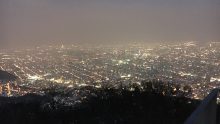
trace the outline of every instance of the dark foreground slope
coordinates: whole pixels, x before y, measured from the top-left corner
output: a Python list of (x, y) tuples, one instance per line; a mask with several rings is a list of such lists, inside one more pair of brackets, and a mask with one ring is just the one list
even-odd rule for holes
[(1, 70), (0, 71), (0, 80), (11, 81), (18, 79), (17, 78), (16, 76), (5, 71)]
[[(72, 103), (64, 104), (66, 99), (61, 99), (57, 100), (56, 93), (49, 93), (46, 95), (42, 96), (30, 94), (25, 96), (14, 98), (10, 98), (0, 97), (0, 123), (3, 124), (89, 124), (93, 123), (98, 124), (180, 124), (184, 122), (184, 121), (196, 107), (199, 103), (199, 101), (191, 100), (187, 98), (181, 97), (169, 97), (158, 93), (146, 91), (141, 91), (137, 90), (133, 91), (124, 90), (106, 89), (97, 89), (91, 93), (83, 100), (77, 102), (79, 103), (70, 104)], [(68, 99), (71, 95), (65, 94), (61, 96)]]

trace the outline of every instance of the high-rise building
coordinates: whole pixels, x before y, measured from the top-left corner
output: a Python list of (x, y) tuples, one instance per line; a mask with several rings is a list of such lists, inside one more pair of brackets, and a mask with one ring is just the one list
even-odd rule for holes
[(4, 81), (0, 81), (0, 95), (3, 96), (11, 96), (11, 88), (10, 84), (11, 82), (10, 81), (6, 82)]
[(0, 81), (0, 93), (1, 95), (3, 91), (2, 90), (2, 85)]

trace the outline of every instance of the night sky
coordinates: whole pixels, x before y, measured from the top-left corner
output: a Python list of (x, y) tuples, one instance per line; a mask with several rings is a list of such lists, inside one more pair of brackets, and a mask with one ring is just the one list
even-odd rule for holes
[(110, 43), (110, 41), (133, 41), (131, 40), (140, 41), (158, 41), (162, 40), (167, 41), (194, 40), (201, 41), (220, 40), (220, 0), (0, 0), (0, 46), (3, 47), (28, 46), (28, 45), (45, 44), (52, 41), (57, 42), (66, 42), (99, 43), (103, 44)]

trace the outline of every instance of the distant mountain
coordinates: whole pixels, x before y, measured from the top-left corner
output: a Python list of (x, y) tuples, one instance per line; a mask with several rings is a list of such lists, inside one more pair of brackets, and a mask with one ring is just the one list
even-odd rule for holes
[(11, 81), (13, 81), (17, 79), (17, 76), (14, 75), (6, 71), (0, 70), (0, 80)]

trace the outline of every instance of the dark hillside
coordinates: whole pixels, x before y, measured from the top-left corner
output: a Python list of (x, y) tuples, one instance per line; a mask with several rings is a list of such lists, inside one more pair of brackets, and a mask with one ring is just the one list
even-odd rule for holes
[[(200, 102), (183, 97), (174, 97), (166, 96), (157, 92), (150, 90), (141, 91), (137, 89), (133, 91), (126, 90), (110, 89), (109, 88), (103, 89), (94, 89), (90, 87), (82, 89), (90, 92), (85, 99), (73, 104), (67, 100), (72, 95), (69, 93), (53, 92), (49, 91), (46, 95), (42, 96), (31, 94), (25, 96), (14, 98), (10, 98), (0, 97), (0, 120), (1, 124), (86, 124), (90, 123), (99, 124), (166, 124), (180, 124), (184, 122), (184, 121), (197, 106)], [(59, 99), (60, 96), (64, 99)]]
[(16, 80), (18, 78), (16, 76), (5, 71), (0, 70), (0, 80)]

